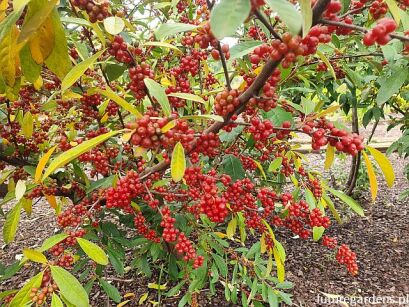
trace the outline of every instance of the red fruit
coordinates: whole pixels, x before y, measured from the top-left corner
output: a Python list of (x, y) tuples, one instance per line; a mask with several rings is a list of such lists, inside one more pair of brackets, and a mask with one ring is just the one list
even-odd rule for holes
[(364, 45), (369, 46), (373, 45), (375, 42), (375, 38), (372, 33), (373, 32), (368, 32), (364, 35), (363, 40)]
[(214, 60), (220, 60), (220, 55), (218, 50), (214, 49), (213, 49), (211, 53), (211, 57), (212, 56)]

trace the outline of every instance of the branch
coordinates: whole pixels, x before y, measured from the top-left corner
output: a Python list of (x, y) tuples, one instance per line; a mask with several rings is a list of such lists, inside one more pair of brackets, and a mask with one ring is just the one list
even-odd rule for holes
[[(319, 21), (321, 22), (320, 23), (342, 27), (352, 29), (360, 32), (367, 33), (369, 30), (363, 27), (358, 26), (356, 25), (343, 23), (343, 22), (329, 20), (323, 19)], [(402, 41), (409, 42), (409, 37), (400, 35), (398, 34), (392, 33), (391, 32), (390, 37), (395, 38)]]
[[(227, 65), (225, 57), (223, 51), (221, 47), (220, 40), (219, 42), (218, 40), (217, 47), (220, 57), (222, 64), (225, 77), (226, 81), (226, 84), (229, 91), (231, 90), (231, 86), (230, 79), (228, 73)], [(200, 63), (199, 64), (200, 66)]]
[(254, 14), (260, 21), (270, 32), (275, 38), (281, 40), (281, 38), (274, 29), (274, 27), (268, 22), (264, 16), (264, 15), (261, 14), (259, 10), (255, 10)]

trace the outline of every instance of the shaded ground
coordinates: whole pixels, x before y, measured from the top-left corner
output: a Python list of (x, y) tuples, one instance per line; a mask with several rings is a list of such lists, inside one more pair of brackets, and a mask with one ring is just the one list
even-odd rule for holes
[[(409, 201), (398, 201), (398, 194), (409, 187), (408, 182), (402, 173), (404, 161), (394, 156), (392, 160), (396, 174), (396, 185), (391, 189), (387, 188), (383, 179), (379, 180), (378, 200), (371, 205), (369, 193), (363, 193), (359, 200), (365, 210), (366, 218), (360, 218), (343, 211), (342, 215), (345, 221), (342, 225), (333, 224), (328, 233), (337, 237), (340, 242), (348, 244), (358, 254), (359, 276), (351, 277), (322, 246), (312, 242), (307, 243), (291, 237), (287, 232), (278, 233), (279, 239), (285, 246), (287, 253), (286, 267), (288, 280), (294, 283), (294, 303), (299, 306), (327, 306), (316, 301), (321, 292), (346, 296), (409, 296), (409, 228), (408, 217)], [(32, 217), (28, 217), (22, 212), (20, 227), (15, 241), (7, 247), (0, 237), (0, 263), (10, 264), (20, 256), (23, 247), (35, 248), (40, 246), (44, 238), (51, 236), (56, 229), (55, 218), (52, 211), (46, 203), (39, 203), (33, 207)], [(149, 306), (149, 300), (157, 300), (157, 291), (147, 288), (148, 282), (157, 282), (158, 274), (147, 280), (130, 272), (119, 278), (113, 272), (106, 275), (106, 279), (111, 281), (123, 293), (134, 293), (136, 298), (128, 306), (136, 306), (139, 298), (145, 293), (149, 293), (149, 298), (141, 305)], [(34, 268), (30, 265), (21, 270), (19, 274), (0, 284), (0, 292), (9, 289), (21, 287), (25, 280), (33, 275)], [(209, 299), (207, 290), (202, 291), (198, 298), (198, 306), (233, 306), (224, 303), (224, 290), (220, 289), (219, 295)], [(105, 293), (94, 286), (90, 296), (93, 306), (115, 306), (107, 301)], [(349, 161), (336, 161), (333, 171), (337, 179), (348, 172)], [(309, 155), (311, 161), (318, 169), (322, 168), (324, 156), (319, 155)], [(161, 306), (177, 306), (177, 301), (183, 294), (178, 298), (163, 300)], [(0, 228), (5, 220), (0, 217)], [(382, 304), (379, 306), (394, 306), (391, 304)]]

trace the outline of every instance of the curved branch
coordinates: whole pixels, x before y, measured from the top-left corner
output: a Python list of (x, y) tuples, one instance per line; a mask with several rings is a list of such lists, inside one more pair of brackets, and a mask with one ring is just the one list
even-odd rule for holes
[[(261, 72), (254, 81), (248, 89), (239, 96), (240, 103), (235, 110), (224, 118), (224, 122), (217, 122), (212, 125), (203, 132), (205, 133), (215, 133), (219, 132), (222, 128), (229, 124), (231, 117), (236, 114), (237, 115), (244, 111), (247, 103), (253, 96), (257, 95), (269, 78), (275, 69), (280, 65), (281, 59), (278, 61), (269, 60), (264, 66)], [(323, 12), (327, 6), (330, 0), (318, 0), (313, 9), (313, 25), (317, 24), (320, 20)], [(154, 166), (145, 170), (145, 171), (141, 173), (141, 180), (156, 172), (160, 172), (165, 170), (169, 167), (169, 163), (162, 161)], [(196, 146), (196, 141), (194, 141), (192, 145), (192, 152)]]

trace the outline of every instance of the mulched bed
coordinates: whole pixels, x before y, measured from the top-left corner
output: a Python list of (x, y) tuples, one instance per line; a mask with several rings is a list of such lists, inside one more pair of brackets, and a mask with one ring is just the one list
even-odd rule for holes
[[(409, 188), (409, 184), (402, 172), (404, 161), (394, 156), (392, 160), (396, 174), (396, 183), (392, 189), (388, 189), (382, 179), (379, 183), (378, 199), (373, 205), (370, 201), (370, 195), (366, 192), (359, 196), (359, 201), (365, 210), (366, 218), (361, 218), (344, 212), (340, 213), (346, 221), (341, 225), (333, 224), (327, 233), (337, 237), (340, 242), (348, 244), (357, 253), (360, 272), (356, 277), (349, 275), (344, 268), (339, 265), (328, 250), (313, 242), (302, 242), (285, 232), (278, 233), (278, 238), (286, 248), (287, 254), (286, 268), (288, 280), (293, 282), (295, 286), (292, 292), (294, 304), (300, 306), (324, 306), (317, 303), (317, 297), (321, 292), (346, 296), (405, 296), (409, 294), (409, 226), (408, 219), (409, 201), (398, 201), (399, 192)], [(46, 203), (40, 203), (34, 206), (32, 217), (27, 217), (23, 212), (16, 240), (7, 247), (0, 237), (0, 263), (11, 264), (21, 252), (23, 247), (37, 248), (45, 238), (53, 234), (56, 229), (55, 218), (52, 211)], [(149, 291), (149, 297), (143, 305), (148, 306), (150, 300), (157, 300), (157, 291), (147, 288), (148, 282), (157, 282), (157, 274), (148, 280), (140, 276), (136, 276), (134, 272), (130, 272), (123, 277), (107, 276), (122, 294), (133, 292), (136, 298), (129, 306), (136, 306), (140, 296)], [(27, 265), (19, 274), (0, 284), (0, 291), (20, 287), (32, 275), (35, 268)], [(206, 290), (201, 292), (198, 300), (199, 306), (233, 306), (225, 303), (223, 290), (219, 289), (218, 296), (210, 298)], [(108, 302), (106, 295), (95, 287), (90, 294), (92, 306), (116, 306), (112, 302)], [(161, 306), (177, 306), (177, 298), (163, 300)], [(313, 155), (314, 164), (322, 165), (323, 161), (319, 155)], [(4, 223), (4, 219), (0, 218), (0, 227)]]

